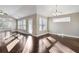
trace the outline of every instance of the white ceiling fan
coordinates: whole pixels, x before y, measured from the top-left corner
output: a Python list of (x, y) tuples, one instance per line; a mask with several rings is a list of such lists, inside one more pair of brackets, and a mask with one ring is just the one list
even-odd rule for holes
[(0, 15), (9, 15), (6, 13), (2, 11), (4, 10), (0, 10)]

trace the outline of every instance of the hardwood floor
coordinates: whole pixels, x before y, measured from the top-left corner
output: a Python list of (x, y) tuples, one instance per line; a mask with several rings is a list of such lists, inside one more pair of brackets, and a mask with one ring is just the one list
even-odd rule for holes
[(18, 34), (14, 36), (12, 36), (4, 41), (4, 45), (3, 43), (1, 47), (0, 45), (0, 52), (2, 53), (6, 52), (4, 53), (9, 53), (7, 52), (12, 53), (79, 53), (79, 38), (76, 38), (64, 36), (63, 37), (58, 35), (53, 34), (49, 34), (49, 33), (39, 36), (39, 37), (31, 35), (30, 33), (30, 35), (26, 34), (22, 33), (24, 34), (20, 33), (22, 34)]
[[(78, 53), (79, 51), (79, 38), (76, 38), (64, 36), (62, 37), (63, 36), (53, 35), (53, 39), (54, 38), (60, 42), (62, 44), (73, 50), (73, 51)], [(62, 48), (62, 50), (63, 50), (63, 49)]]

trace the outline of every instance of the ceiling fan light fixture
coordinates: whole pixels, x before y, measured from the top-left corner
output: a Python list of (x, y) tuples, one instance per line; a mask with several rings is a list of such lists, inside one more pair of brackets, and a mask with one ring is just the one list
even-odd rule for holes
[(55, 12), (57, 13), (52, 13), (53, 16), (58, 16), (63, 14), (60, 12)]
[(58, 5), (56, 5), (56, 9), (55, 12), (52, 13), (53, 16), (57, 16), (62, 15), (62, 12), (58, 10)]
[(8, 14), (3, 12), (3, 10), (0, 10), (0, 15), (8, 15)]

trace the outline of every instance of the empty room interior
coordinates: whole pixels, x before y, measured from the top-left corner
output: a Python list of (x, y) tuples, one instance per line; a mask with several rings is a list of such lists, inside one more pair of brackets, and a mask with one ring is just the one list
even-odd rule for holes
[(0, 5), (0, 53), (78, 53), (79, 51), (79, 5)]

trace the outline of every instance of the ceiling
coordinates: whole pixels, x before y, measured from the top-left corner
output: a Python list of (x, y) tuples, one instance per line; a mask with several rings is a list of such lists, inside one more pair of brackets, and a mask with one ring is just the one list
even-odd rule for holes
[[(10, 15), (15, 18), (19, 18), (30, 15), (37, 13), (38, 14), (49, 17), (54, 15), (51, 13), (54, 13), (56, 10), (56, 5), (0, 5), (0, 10), (4, 10), (2, 11), (6, 13), (9, 15)], [(79, 6), (77, 5), (58, 5), (57, 9), (59, 9), (57, 10), (63, 13), (61, 14), (69, 14), (79, 12)]]

